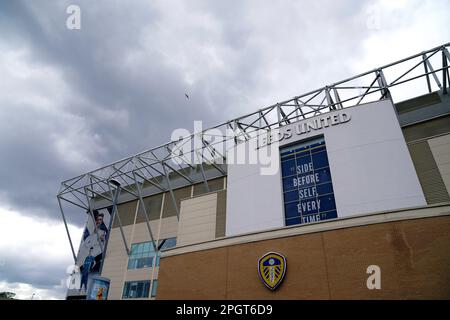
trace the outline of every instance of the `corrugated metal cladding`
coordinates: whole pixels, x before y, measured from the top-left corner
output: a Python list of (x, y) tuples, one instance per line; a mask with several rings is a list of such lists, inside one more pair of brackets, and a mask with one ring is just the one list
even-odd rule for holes
[(450, 132), (450, 115), (445, 116), (412, 125), (402, 128), (403, 134), (405, 139), (407, 143), (415, 141), (422, 139), (427, 139), (437, 135), (448, 133)]
[(433, 92), (433, 93), (428, 94), (405, 101), (397, 103), (395, 106), (396, 110), (397, 110), (398, 114), (402, 114), (416, 110), (431, 105), (440, 103), (442, 101), (438, 93), (437, 92)]
[[(146, 206), (147, 213), (150, 220), (160, 219), (161, 209), (163, 205), (162, 217), (165, 218), (177, 215), (174, 207), (170, 193), (166, 191), (164, 198), (164, 205), (163, 202), (163, 193), (158, 194), (143, 198)], [(124, 226), (133, 224), (136, 218), (136, 223), (140, 223), (145, 222), (145, 217), (142, 208), (139, 208), (137, 216), (136, 215), (136, 206), (138, 201), (136, 200), (118, 205), (118, 210), (123, 227)], [(181, 201), (183, 199), (191, 197), (192, 187), (189, 186), (173, 190), (176, 201), (178, 207), (180, 207)], [(224, 177), (219, 178), (208, 180), (208, 185), (211, 192), (224, 189)], [(193, 186), (194, 189), (193, 194), (194, 196), (206, 193), (206, 189), (203, 183)], [(218, 207), (218, 212), (225, 214), (225, 203), (225, 195), (219, 196), (220, 200), (220, 208)], [(117, 216), (116, 216), (113, 223), (113, 228), (119, 227)], [(225, 217), (221, 217), (221, 223), (224, 221)], [(222, 225), (220, 224), (217, 229), (221, 230)], [(223, 234), (220, 230), (217, 234)], [(223, 228), (226, 225), (223, 223)]]
[(216, 222), (216, 226), (215, 237), (217, 238), (221, 237), (225, 237), (226, 219), (226, 190), (222, 190), (217, 193), (217, 205)]
[(412, 143), (408, 145), (411, 156), (413, 162), (426, 199), (427, 203), (431, 204), (450, 201), (450, 197), (436, 163), (427, 140), (416, 143)]
[[(218, 179), (213, 179), (208, 181), (208, 185), (210, 193), (211, 192), (216, 191), (224, 189), (224, 178), (216, 178)], [(194, 184), (194, 190), (193, 195), (196, 196), (207, 192), (204, 183)]]

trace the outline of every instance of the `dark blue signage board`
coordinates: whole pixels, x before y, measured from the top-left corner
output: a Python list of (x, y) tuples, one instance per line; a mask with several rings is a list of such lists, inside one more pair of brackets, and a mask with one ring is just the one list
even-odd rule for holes
[(337, 214), (332, 182), (329, 165), (326, 147), (323, 137), (280, 149), (285, 219), (286, 226), (320, 221), (335, 218), (337, 218)]

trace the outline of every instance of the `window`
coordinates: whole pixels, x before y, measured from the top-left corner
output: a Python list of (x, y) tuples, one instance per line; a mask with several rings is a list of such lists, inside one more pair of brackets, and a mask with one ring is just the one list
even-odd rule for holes
[(153, 280), (152, 290), (151, 293), (151, 297), (155, 297), (156, 295), (157, 290), (158, 280)]
[(323, 137), (280, 149), (285, 219), (286, 226), (319, 221), (338, 217), (337, 214), (332, 183), (325, 142)]
[(156, 259), (156, 266), (159, 267), (160, 263), (160, 251), (175, 247), (176, 245), (176, 237), (172, 237), (174, 238), (170, 238), (164, 239), (159, 241), (158, 249), (159, 249)]
[(176, 246), (176, 237), (171, 238), (159, 240), (158, 245), (158, 252), (159, 253), (155, 254), (154, 248), (151, 241), (147, 242), (132, 244), (131, 251), (128, 263), (128, 269), (138, 269), (152, 267), (153, 265), (153, 260), (156, 256), (156, 262), (155, 266), (159, 266), (160, 254), (159, 250), (165, 250)]
[(137, 269), (149, 267), (152, 267), (153, 264), (154, 250), (153, 246), (151, 242), (144, 242), (142, 243), (132, 244), (131, 251), (128, 263), (128, 269)]
[(125, 282), (123, 294), (123, 299), (134, 298), (148, 298), (149, 296), (150, 285), (151, 281), (133, 281), (131, 282)]

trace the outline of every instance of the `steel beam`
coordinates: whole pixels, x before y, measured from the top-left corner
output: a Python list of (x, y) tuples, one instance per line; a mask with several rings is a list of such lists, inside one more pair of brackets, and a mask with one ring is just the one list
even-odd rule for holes
[(135, 178), (135, 184), (137, 189), (139, 200), (140, 206), (142, 207), (146, 223), (147, 228), (149, 233), (152, 244), (154, 248), (155, 253), (157, 253), (158, 249), (157, 248), (155, 239), (152, 232), (149, 219), (144, 201), (142, 197), (142, 193), (138, 182), (136, 178), (134, 171), (133, 174)]
[(72, 241), (70, 234), (65, 216), (64, 211), (62, 206), (60, 197), (57, 197), (58, 202), (61, 214), (63, 219), (64, 225), (66, 230), (70, 245), (72, 254), (74, 259), (74, 264), (78, 263), (77, 262), (77, 257), (75, 253)]

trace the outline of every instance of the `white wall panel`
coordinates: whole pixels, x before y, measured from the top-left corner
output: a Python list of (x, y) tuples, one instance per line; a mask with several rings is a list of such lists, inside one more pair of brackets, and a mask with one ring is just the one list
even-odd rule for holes
[[(311, 120), (304, 120), (284, 127), (280, 130), (283, 134), (289, 130), (294, 134), (288, 139), (284, 139), (278, 143), (280, 147), (321, 135), (325, 138), (330, 166), (338, 217), (367, 214), (372, 212), (427, 205), (392, 104), (389, 100), (383, 100), (337, 111), (320, 116), (318, 118), (345, 114), (350, 117), (349, 121), (298, 135), (294, 132), (297, 125)], [(280, 169), (275, 175), (265, 176), (260, 175), (260, 165), (247, 165), (229, 164), (228, 169), (228, 189), (226, 236), (284, 226), (284, 212)]]

